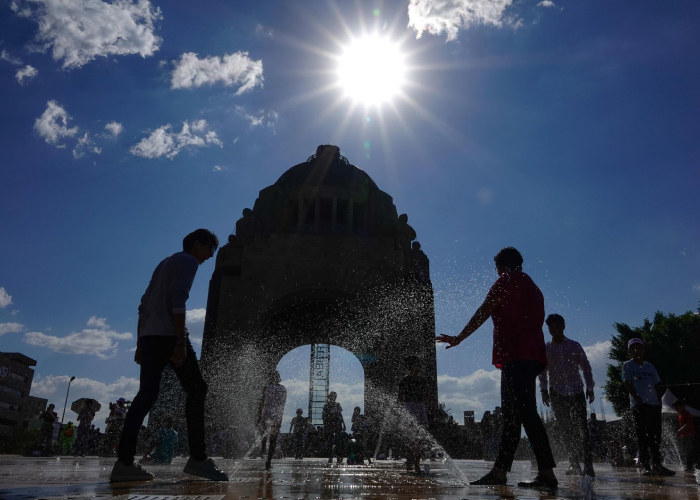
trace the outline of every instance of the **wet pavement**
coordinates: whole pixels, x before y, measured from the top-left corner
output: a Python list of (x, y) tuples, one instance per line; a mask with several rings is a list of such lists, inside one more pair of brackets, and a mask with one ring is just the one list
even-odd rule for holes
[[(216, 460), (220, 467), (231, 475), (231, 482), (223, 483), (197, 480), (182, 472), (186, 459), (176, 459), (172, 465), (148, 467), (157, 476), (153, 482), (110, 484), (108, 480), (114, 460), (93, 457), (50, 459), (0, 455), (0, 500), (31, 499), (71, 499), (120, 497), (120, 499), (165, 500), (177, 496), (202, 500), (237, 499), (331, 499), (340, 498), (385, 499), (571, 499), (584, 499), (575, 478), (565, 476), (563, 467), (556, 470), (561, 485), (556, 492), (540, 491), (517, 488), (516, 482), (530, 478), (533, 472), (529, 462), (515, 462), (506, 487), (464, 486), (464, 477), (474, 481), (488, 470), (490, 464), (482, 461), (456, 460), (457, 471), (444, 462), (428, 462), (430, 474), (419, 476), (405, 472), (402, 462), (382, 461), (370, 466), (330, 466), (321, 459), (275, 460), (271, 471), (265, 471), (263, 460)], [(594, 484), (596, 499), (647, 499), (700, 500), (700, 488), (693, 474), (681, 472), (670, 478), (644, 478), (636, 468), (612, 468), (606, 464), (596, 464), (597, 479)]]

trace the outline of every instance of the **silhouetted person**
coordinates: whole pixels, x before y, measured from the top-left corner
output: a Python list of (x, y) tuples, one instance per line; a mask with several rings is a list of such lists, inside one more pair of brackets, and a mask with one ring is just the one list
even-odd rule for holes
[(296, 411), (296, 416), (291, 420), (289, 433), (292, 434), (294, 453), (294, 459), (303, 459), (304, 451), (304, 439), (307, 432), (308, 422), (308, 418), (303, 417), (303, 409), (299, 408)]
[(429, 388), (429, 381), (421, 375), (422, 364), (420, 359), (416, 356), (410, 356), (405, 359), (406, 376), (401, 379), (398, 390), (398, 401), (403, 408), (406, 418), (399, 424), (407, 434), (408, 444), (406, 463), (407, 470), (414, 469), (415, 473), (421, 474), (420, 464), (422, 441), (422, 428), (426, 428), (429, 424), (426, 406)]
[(510, 471), (523, 425), (537, 460), (538, 473), (534, 480), (518, 483), (519, 487), (556, 488), (558, 483), (553, 471), (555, 465), (545, 428), (537, 412), (536, 397), (536, 379), (547, 363), (545, 344), (542, 328), (545, 316), (543, 295), (537, 286), (527, 274), (522, 271), (523, 257), (514, 247), (507, 247), (498, 252), (494, 259), (499, 277), (489, 291), (484, 301), (458, 336), (439, 335), (437, 341), (449, 344), (448, 349), (458, 345), (473, 333), (491, 316), (494, 326), (492, 363), (501, 370), (501, 404), (503, 411), (503, 429), (498, 456), (491, 471), (471, 485), (505, 485), (508, 470)]
[[(594, 400), (594, 383), (590, 364), (581, 344), (564, 336), (565, 320), (560, 314), (550, 314), (545, 321), (553, 339), (546, 344), (547, 354), (547, 366), (539, 376), (543, 404), (552, 407), (559, 428), (569, 453), (570, 468), (566, 471), (566, 475), (584, 475), (595, 477), (590, 436), (588, 431), (586, 398), (591, 404)], [(586, 395), (579, 371), (583, 372), (586, 385)], [(580, 465), (581, 459), (584, 463), (583, 473)]]
[(151, 463), (161, 465), (167, 465), (171, 464), (174, 457), (178, 441), (178, 433), (173, 429), (173, 417), (164, 417), (163, 424), (155, 433), (149, 444), (148, 449), (139, 463)]
[(40, 435), (39, 444), (43, 445), (44, 453), (51, 454), (53, 446), (54, 423), (55, 423), (58, 415), (54, 412), (55, 404), (49, 404), (48, 408), (40, 416), (40, 418), (43, 422), (40, 431)]
[(622, 379), (629, 393), (635, 425), (639, 448), (639, 460), (643, 467), (643, 475), (649, 476), (653, 475), (672, 476), (676, 473), (668, 469), (662, 465), (662, 458), (660, 450), (661, 440), (661, 421), (662, 407), (660, 398), (662, 390), (659, 385), (661, 380), (654, 366), (650, 363), (644, 360), (645, 346), (641, 339), (635, 338), (628, 341), (628, 351), (632, 358), (623, 364), (622, 373)]
[(90, 426), (95, 416), (95, 412), (92, 407), (93, 401), (88, 399), (81, 408), (77, 419), (79, 423), (78, 428), (78, 436), (75, 445), (75, 452), (79, 455), (84, 456), (89, 452), (90, 432)]
[(186, 302), (199, 265), (213, 256), (219, 244), (217, 237), (207, 229), (199, 229), (184, 237), (183, 250), (166, 258), (156, 267), (139, 307), (138, 334), (137, 348), (134, 359), (140, 366), (140, 388), (128, 411), (118, 449), (118, 459), (109, 478), (113, 482), (152, 480), (153, 475), (134, 462), (138, 435), (143, 421), (158, 397), (162, 372), (166, 365), (171, 365), (187, 397), (185, 409), (190, 457), (184, 469), (185, 473), (214, 480), (228, 480), (228, 476), (217, 468), (215, 464), (206, 454), (204, 430), (204, 408), (207, 386), (202, 377), (196, 355), (189, 340), (186, 324)]
[(59, 455), (66, 455), (71, 452), (71, 448), (75, 437), (75, 431), (74, 424), (70, 421), (62, 428), (59, 439), (60, 445)]
[(692, 415), (686, 408), (684, 401), (679, 399), (672, 403), (673, 409), (678, 413), (679, 429), (678, 433), (680, 444), (680, 448), (682, 461), (685, 465), (685, 472), (693, 472), (695, 466), (700, 468), (700, 461), (698, 458), (696, 448), (696, 430)]
[[(356, 451), (355, 464), (364, 464), (365, 455), (367, 450), (367, 443), (369, 436), (369, 420), (366, 415), (362, 415), (360, 407), (355, 407), (351, 419), (351, 429), (356, 445)], [(368, 463), (371, 464), (371, 460), (369, 456), (367, 456)]]
[(329, 450), (329, 456), (328, 463), (332, 463), (334, 454), (337, 456), (337, 463), (343, 462), (340, 452), (340, 434), (346, 430), (346, 428), (342, 414), (342, 406), (336, 401), (337, 393), (333, 391), (328, 394), (327, 401), (323, 408), (322, 415), (324, 430), (327, 441), (327, 445)]
[(282, 422), (287, 393), (286, 388), (280, 383), (281, 379), (278, 371), (274, 371), (270, 377), (268, 384), (264, 387), (259, 409), (257, 425), (262, 435), (262, 439), (261, 456), (264, 456), (267, 443), (267, 458), (265, 466), (267, 470), (270, 468)]

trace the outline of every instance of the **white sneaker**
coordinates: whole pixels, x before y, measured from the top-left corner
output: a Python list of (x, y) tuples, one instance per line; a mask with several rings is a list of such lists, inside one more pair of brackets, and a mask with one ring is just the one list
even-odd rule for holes
[(130, 465), (126, 465), (120, 461), (117, 461), (114, 465), (110, 477), (110, 482), (122, 482), (145, 481), (153, 480), (153, 475), (137, 463), (133, 463)]
[(209, 458), (199, 461), (195, 460), (190, 457), (183, 471), (188, 474), (216, 481), (229, 481), (229, 478), (227, 474), (219, 469), (211, 458)]

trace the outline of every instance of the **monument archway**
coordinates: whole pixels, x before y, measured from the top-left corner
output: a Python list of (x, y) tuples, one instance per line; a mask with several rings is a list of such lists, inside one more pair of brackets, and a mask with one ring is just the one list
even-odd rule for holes
[[(342, 405), (344, 418), (348, 431), (352, 426), (351, 419), (354, 407), (359, 406), (364, 414), (364, 388), (365, 382), (364, 367), (356, 355), (338, 346), (330, 345), (330, 367), (328, 381), (328, 386), (321, 384), (314, 387), (323, 398), (319, 397), (325, 403), (327, 394), (334, 390), (338, 396), (337, 401)], [(303, 345), (285, 354), (277, 365), (277, 370), (281, 373), (282, 383), (287, 389), (287, 397), (283, 422), (283, 431), (288, 430), (290, 421), (295, 415), (296, 409), (302, 408), (304, 417), (310, 416), (310, 381), (311, 371), (309, 365), (310, 355), (313, 348), (319, 346)], [(319, 419), (321, 416), (321, 409), (316, 407)]]
[(255, 420), (255, 414), (264, 383), (284, 354), (301, 345), (320, 343), (334, 344), (356, 354), (365, 371), (365, 413), (371, 418), (381, 411), (383, 398), (396, 399), (399, 379), (404, 375), (403, 358), (415, 354), (423, 360), (425, 376), (431, 381), (430, 406), (437, 406), (437, 388), (433, 294), (427, 259), (405, 214), (399, 216), (390, 196), (379, 189), (366, 173), (350, 163), (335, 146), (319, 146), (315, 155), (287, 170), (276, 183), (262, 190), (252, 209), (246, 209), (236, 224), (236, 232), (218, 252), (215, 269), (210, 282), (201, 359), (202, 370), (209, 386), (208, 411), (211, 417), (240, 429)]

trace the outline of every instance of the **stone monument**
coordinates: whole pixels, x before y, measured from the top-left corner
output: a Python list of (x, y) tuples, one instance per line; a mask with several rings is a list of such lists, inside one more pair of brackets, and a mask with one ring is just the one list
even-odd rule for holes
[(437, 406), (437, 385), (433, 291), (428, 270), (428, 259), (415, 241), (416, 235), (405, 214), (399, 217), (390, 195), (380, 190), (367, 173), (349, 163), (336, 146), (319, 146), (315, 155), (286, 171), (274, 184), (262, 190), (252, 209), (245, 209), (235, 232), (217, 254), (215, 269), (210, 282), (201, 358), (202, 372), (209, 386), (207, 418), (238, 433), (255, 424), (257, 404), (267, 377), (286, 353), (300, 346), (317, 343), (331, 343), (355, 354), (364, 368), (366, 415), (380, 418), (385, 397), (396, 401), (399, 380), (404, 376), (403, 357), (416, 354), (423, 360), (424, 374), (432, 383), (430, 407)]

